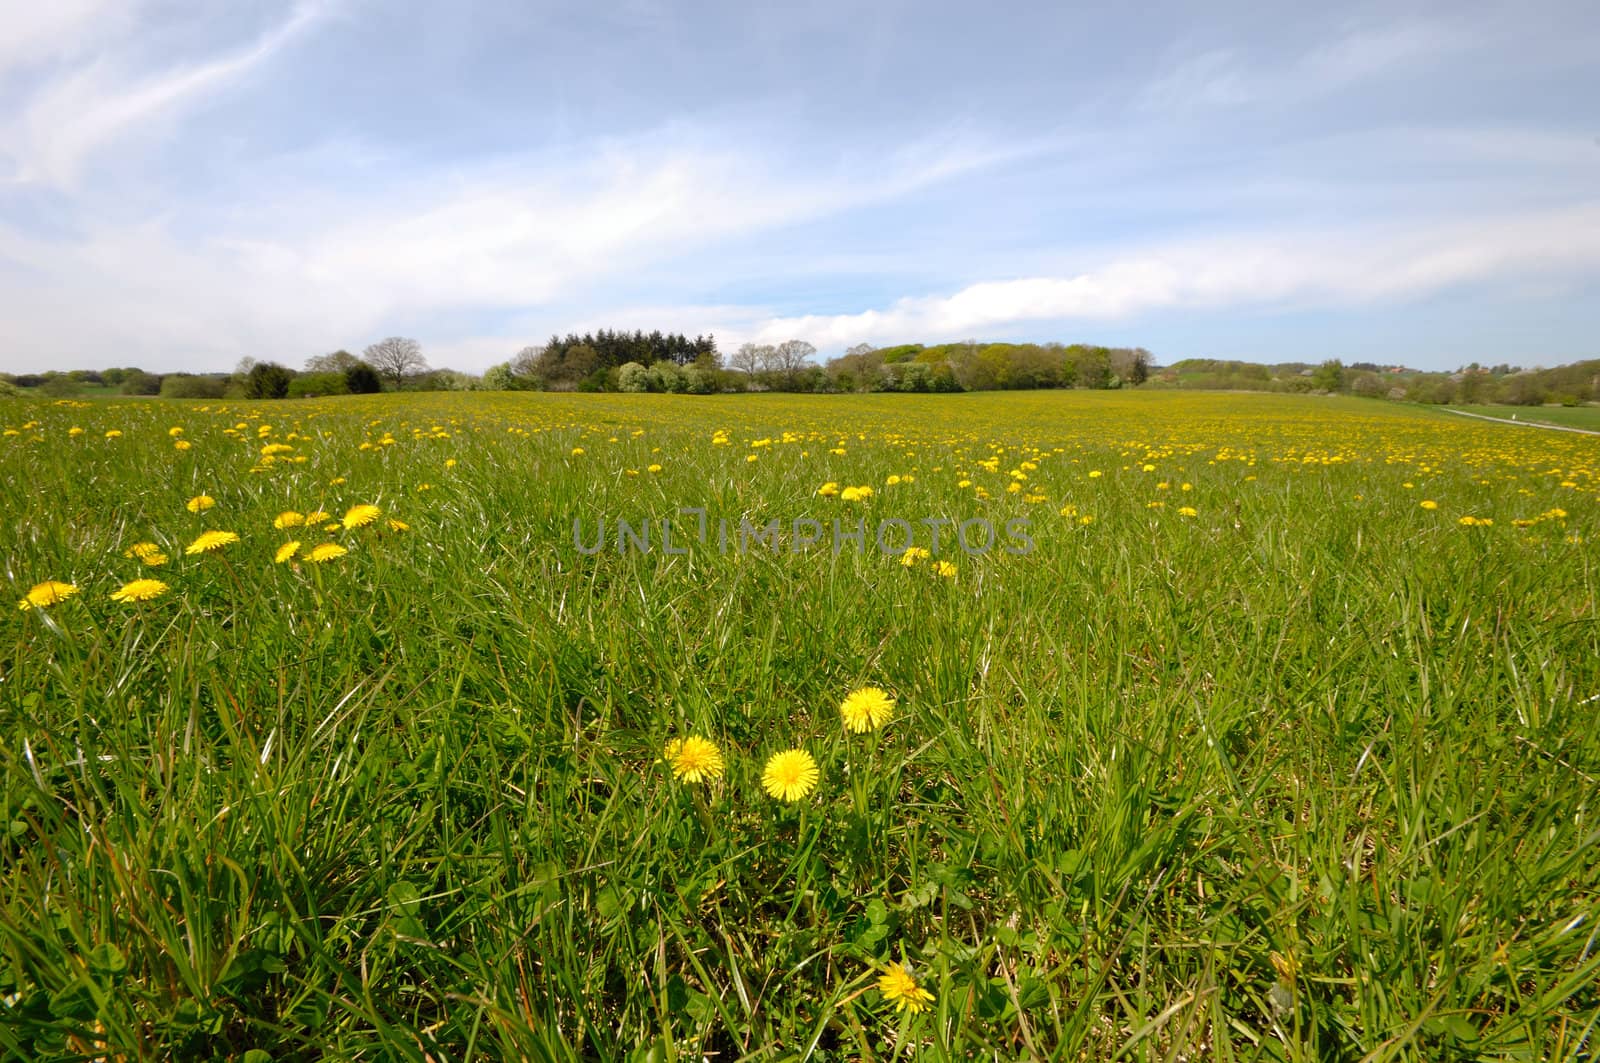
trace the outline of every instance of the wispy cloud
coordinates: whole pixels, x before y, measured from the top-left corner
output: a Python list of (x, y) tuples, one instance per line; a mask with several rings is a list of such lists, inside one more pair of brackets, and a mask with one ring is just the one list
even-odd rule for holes
[[(128, 71), (116, 55), (103, 53), (48, 78), (27, 96), (15, 118), (0, 127), (0, 158), (8, 162), (13, 182), (72, 185), (91, 156), (107, 145), (137, 133), (147, 135), (153, 123), (174, 117), (265, 63), (313, 25), (325, 11), (323, 3), (301, 0), (283, 21), (245, 47), (210, 59), (170, 67), (153, 73)], [(74, 18), (36, 23), (35, 34), (55, 41), (69, 31), (105, 14), (104, 6), (88, 0), (75, 0)]]
[(1253, 104), (1288, 106), (1346, 89), (1362, 82), (1387, 76), (1415, 76), (1419, 68), (1433, 66), (1481, 41), (1477, 31), (1461, 21), (1413, 20), (1379, 25), (1361, 24), (1344, 26), (1331, 40), (1305, 47), (1283, 61), (1252, 55), (1238, 48), (1210, 48), (1177, 59), (1169, 70), (1146, 85), (1136, 97), (1137, 108), (1146, 112), (1181, 115)]

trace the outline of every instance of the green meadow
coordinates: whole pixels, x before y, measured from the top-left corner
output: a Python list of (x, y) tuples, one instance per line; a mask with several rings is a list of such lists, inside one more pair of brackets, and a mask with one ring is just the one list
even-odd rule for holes
[[(1240, 394), (1033, 392), (942, 396), (404, 394), (270, 403), (0, 400), (0, 552), (8, 596), (0, 614), (0, 1058), (22, 1060), (1288, 1060), (1592, 1059), (1600, 1029), (1600, 623), (1600, 438), (1498, 425), (1364, 400)], [(773, 796), (768, 758), (794, 749), (815, 761), (815, 784)], [(864, 687), (893, 699), (887, 719), (850, 731), (839, 706)], [(684, 771), (688, 739), (717, 754)]]

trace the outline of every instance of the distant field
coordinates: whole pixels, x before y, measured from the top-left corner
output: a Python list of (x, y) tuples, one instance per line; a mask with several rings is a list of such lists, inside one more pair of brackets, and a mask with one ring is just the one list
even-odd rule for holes
[[(1297, 1060), (1592, 1059), (1600, 1015), (1600, 726), (1599, 438), (1521, 430), (1375, 401), (1247, 394), (1035, 392), (944, 396), (391, 395), (277, 403), (0, 400), (0, 550), (12, 603), (0, 610), (0, 1057), (23, 1059), (846, 1059)], [(893, 699), (886, 716), (840, 706), (869, 686)]]
[(1509, 420), (1513, 418), (1521, 422), (1545, 423), (1600, 430), (1600, 407), (1534, 407), (1478, 405), (1463, 405), (1455, 408), (1470, 412)]

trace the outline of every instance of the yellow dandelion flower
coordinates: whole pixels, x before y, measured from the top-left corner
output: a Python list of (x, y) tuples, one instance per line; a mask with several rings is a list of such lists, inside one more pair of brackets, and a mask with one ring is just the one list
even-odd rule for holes
[(654, 463), (647, 466), (647, 472), (652, 473), (657, 473), (663, 470), (662, 464)]
[(168, 436), (175, 439), (183, 435), (185, 430), (180, 426), (174, 426), (168, 429)]
[[(305, 515), (301, 523), (308, 526), (329, 520), (331, 515), (325, 511), (317, 510)], [(285, 525), (286, 528), (293, 525)]]
[(369, 525), (381, 515), (382, 511), (378, 506), (369, 504), (362, 504), (351, 507), (343, 517), (343, 527), (348, 530)]
[(279, 547), (275, 553), (274, 558), (274, 564), (281, 564), (291, 559), (296, 553), (301, 545), (300, 541), (290, 541)]
[(147, 578), (142, 578), (127, 582), (121, 588), (110, 595), (111, 600), (127, 603), (140, 603), (150, 601), (165, 594), (169, 589), (167, 584), (159, 580)]
[(581, 456), (585, 454), (584, 449), (580, 447), (574, 447), (571, 451), (572, 456)]
[(198, 513), (213, 508), (216, 503), (214, 498), (205, 494), (200, 494), (189, 499), (186, 504), (188, 511), (192, 513)]
[(411, 530), (409, 524), (397, 519), (390, 519), (387, 524), (392, 531), (401, 532), (405, 532)]
[(827, 482), (820, 487), (815, 493), (821, 497), (835, 497), (839, 495), (840, 490), (836, 482)]
[(958, 573), (958, 568), (954, 563), (944, 560), (940, 560), (934, 563), (933, 570), (936, 575), (941, 577), (950, 578), (954, 577)]
[(344, 547), (335, 543), (324, 543), (314, 547), (304, 555), (307, 560), (314, 563), (324, 563), (347, 555), (349, 551)]
[(907, 1011), (919, 1013), (928, 1009), (934, 999), (932, 993), (920, 986), (909, 967), (898, 963), (893, 963), (886, 968), (885, 972), (878, 980), (878, 987), (885, 1000), (895, 1005), (897, 1011)]
[(233, 532), (225, 531), (207, 531), (198, 536), (185, 550), (186, 555), (194, 555), (218, 551), (228, 545), (239, 542), (239, 536)]
[(1104, 473), (1100, 470), (1093, 470), (1088, 473), (1089, 478), (1101, 478)]
[(274, 528), (281, 530), (302, 526), (305, 522), (304, 514), (294, 511), (283, 511), (274, 520)]
[(792, 803), (809, 795), (815, 787), (819, 778), (819, 770), (816, 762), (809, 752), (796, 748), (774, 754), (767, 761), (762, 774), (762, 785), (766, 792), (774, 798)]
[(893, 698), (880, 688), (868, 686), (854, 691), (848, 695), (840, 705), (840, 714), (847, 729), (853, 732), (860, 733), (879, 728), (891, 717), (895, 703)]
[(114, 430), (108, 430), (105, 434), (106, 440), (119, 438), (124, 434), (119, 430), (112, 429)]
[(925, 560), (931, 558), (931, 552), (925, 548), (913, 546), (907, 548), (902, 555), (900, 563), (906, 567), (912, 567), (920, 560)]
[(85, 430), (80, 427), (74, 426), (69, 429), (68, 433), (69, 437), (74, 437), (85, 434)]
[(1183, 517), (1193, 518), (1197, 516), (1197, 511), (1194, 507), (1184, 506), (1177, 510), (1178, 514)]
[(1427, 499), (1420, 502), (1420, 507), (1425, 510), (1435, 510), (1438, 508), (1438, 504), (1435, 500)]
[(186, 440), (180, 439), (174, 442), (174, 448), (179, 451), (186, 451), (191, 449), (192, 444)]
[(670, 766), (675, 779), (689, 783), (697, 783), (722, 777), (725, 767), (724, 758), (718, 746), (710, 740), (699, 736), (670, 740), (664, 748), (664, 759)]
[(45, 608), (59, 604), (78, 593), (79, 588), (73, 584), (52, 580), (48, 580), (33, 586), (19, 602), (19, 609), (24, 611), (36, 608)]

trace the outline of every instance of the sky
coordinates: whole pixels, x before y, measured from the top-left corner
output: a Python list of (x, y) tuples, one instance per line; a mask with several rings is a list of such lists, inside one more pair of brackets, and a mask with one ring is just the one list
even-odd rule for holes
[(0, 371), (139, 366), (151, 371), (225, 371), (246, 357), (300, 367), (308, 357), (401, 334), (419, 339), (429, 363), (477, 373), (552, 335), (600, 327), (714, 333), (724, 353), (742, 343), (808, 339), (825, 359), (851, 345), (974, 339), (1143, 345), (1161, 365), (1189, 357), (1385, 363), (1444, 370), (1473, 362), (1547, 366), (1600, 355), (1600, 5), (1588, 0), (1505, 3), (1061, 3), (817, 0), (808, 4), (349, 0), (0, 0)]

